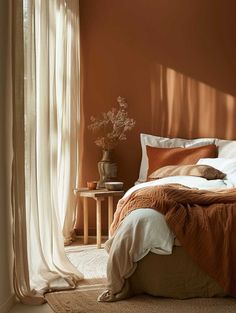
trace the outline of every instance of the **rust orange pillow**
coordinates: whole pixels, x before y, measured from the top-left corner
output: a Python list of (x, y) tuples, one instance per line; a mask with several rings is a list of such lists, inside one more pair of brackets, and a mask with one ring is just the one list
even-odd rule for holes
[(216, 158), (218, 155), (218, 151), (216, 145), (210, 144), (211, 145), (199, 146), (201, 147), (187, 148), (178, 147), (174, 148), (161, 148), (146, 146), (147, 153), (149, 165), (148, 172), (148, 176), (156, 170), (162, 167), (170, 165), (192, 165), (197, 163), (200, 158)]

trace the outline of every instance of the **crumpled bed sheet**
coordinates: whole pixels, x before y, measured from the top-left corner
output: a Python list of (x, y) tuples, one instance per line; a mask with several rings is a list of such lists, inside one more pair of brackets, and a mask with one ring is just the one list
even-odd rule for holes
[(115, 235), (106, 242), (105, 248), (109, 254), (107, 269), (107, 280), (108, 278), (107, 290), (105, 291), (99, 296), (98, 301), (105, 301), (107, 302), (119, 300), (128, 296), (128, 289), (125, 285), (125, 280), (133, 274), (139, 261), (150, 252), (164, 255), (168, 255), (172, 253), (175, 237), (168, 227), (163, 215), (152, 209), (144, 209), (140, 208), (130, 213), (122, 222)]

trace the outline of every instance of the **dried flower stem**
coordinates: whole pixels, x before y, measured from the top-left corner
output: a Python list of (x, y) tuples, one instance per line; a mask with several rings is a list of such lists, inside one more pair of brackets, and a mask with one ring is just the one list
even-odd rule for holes
[(102, 118), (91, 116), (90, 121), (91, 119), (91, 124), (87, 127), (94, 132), (99, 132), (99, 137), (95, 140), (95, 144), (103, 149), (108, 150), (113, 149), (118, 143), (120, 141), (126, 140), (127, 138), (125, 133), (131, 130), (135, 125), (135, 121), (133, 118), (129, 118), (127, 110), (128, 105), (127, 104), (126, 99), (119, 96), (117, 99), (119, 105), (119, 109), (113, 108), (107, 112), (102, 114)]

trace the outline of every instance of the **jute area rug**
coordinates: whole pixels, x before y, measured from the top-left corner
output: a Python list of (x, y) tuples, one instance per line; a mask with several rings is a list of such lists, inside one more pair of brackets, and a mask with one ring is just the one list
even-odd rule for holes
[(66, 248), (67, 255), (73, 264), (84, 274), (85, 280), (81, 281), (78, 289), (71, 291), (52, 292), (45, 295), (46, 299), (53, 310), (57, 313), (90, 313), (88, 312), (103, 313), (153, 313), (151, 312), (160, 313), (236, 313), (236, 299), (227, 298), (177, 300), (158, 298), (145, 295), (136, 296), (129, 299), (111, 303), (105, 303), (97, 302), (98, 295), (105, 289), (106, 277), (106, 273), (107, 253), (102, 249), (97, 249), (96, 245), (82, 246), (75, 245)]
[(97, 302), (97, 298), (98, 296), (104, 288), (103, 282), (100, 280), (94, 280), (78, 289), (73, 291), (69, 291), (49, 293), (45, 296), (52, 309), (57, 313), (87, 313), (91, 312), (102, 313), (167, 313), (236, 313), (236, 300), (231, 298), (222, 298), (200, 299), (178, 300), (159, 298), (146, 295), (141, 295), (117, 302), (105, 303)]

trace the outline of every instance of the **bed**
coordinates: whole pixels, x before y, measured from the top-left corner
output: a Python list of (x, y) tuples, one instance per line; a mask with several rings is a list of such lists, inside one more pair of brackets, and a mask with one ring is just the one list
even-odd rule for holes
[[(107, 288), (99, 297), (98, 301), (117, 301), (141, 293), (146, 293), (156, 296), (177, 298), (182, 299), (196, 297), (206, 297), (235, 295), (234, 285), (236, 281), (232, 267), (235, 266), (236, 252), (232, 245), (233, 238), (232, 234), (235, 230), (236, 222), (236, 188), (236, 157), (236, 142), (209, 138), (191, 140), (166, 138), (149, 135), (141, 134), (142, 157), (139, 178), (134, 187), (128, 190), (118, 204), (111, 230), (112, 236), (105, 244), (105, 248), (109, 254), (107, 270), (108, 283)], [(186, 205), (187, 212), (192, 214), (193, 208), (201, 207), (206, 214), (210, 222), (216, 211), (220, 211), (222, 215), (212, 222), (224, 220), (226, 224), (209, 229), (217, 238), (210, 238), (210, 247), (206, 253), (206, 259), (218, 249), (227, 247), (227, 265), (222, 265), (217, 257), (211, 267), (219, 266), (219, 272), (221, 271), (220, 266), (224, 266), (222, 273), (214, 273), (204, 262), (201, 257), (199, 262), (194, 245), (199, 245), (198, 251), (204, 249), (200, 245), (204, 240), (203, 235), (209, 232), (204, 225), (205, 221), (200, 214), (200, 219), (195, 222), (204, 232), (198, 235), (199, 239), (195, 237), (196, 243), (192, 244), (187, 237), (191, 235), (185, 227), (186, 219), (182, 224), (170, 215), (172, 208), (167, 212), (159, 209), (166, 200), (171, 207), (172, 199), (181, 197), (181, 209), (186, 198), (191, 203)], [(225, 230), (225, 225), (231, 225), (230, 231), (223, 234), (228, 241), (220, 239), (220, 227)], [(195, 158), (183, 155), (178, 159), (179, 152), (184, 153), (194, 150)], [(153, 153), (158, 156), (150, 170), (150, 156), (153, 157)], [(196, 170), (208, 170), (206, 177), (196, 174)], [(160, 200), (163, 194), (165, 201)], [(147, 146), (151, 148), (149, 155)], [(225, 218), (226, 211), (230, 213)], [(174, 211), (180, 212), (179, 207)], [(232, 217), (230, 223), (228, 216)], [(175, 174), (180, 170), (180, 175)], [(204, 147), (202, 152), (200, 147)], [(167, 171), (172, 171), (173, 175)], [(184, 161), (180, 161), (181, 157)]]

